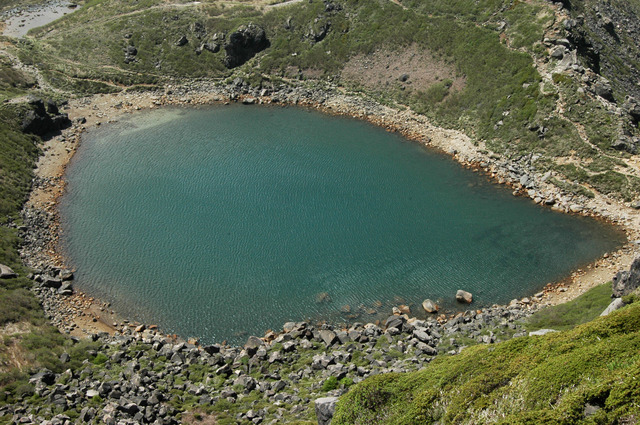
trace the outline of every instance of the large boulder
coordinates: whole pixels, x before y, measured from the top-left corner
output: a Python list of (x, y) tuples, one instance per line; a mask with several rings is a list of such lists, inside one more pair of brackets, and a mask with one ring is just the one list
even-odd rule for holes
[(608, 315), (614, 311), (615, 311), (621, 308), (625, 305), (621, 298), (615, 298), (609, 305), (600, 315), (600, 316), (604, 316)]
[(597, 83), (596, 83), (594, 87), (594, 92), (599, 96), (605, 99), (613, 102), (614, 101), (613, 92), (611, 86), (607, 82), (601, 81)]
[(41, 136), (69, 127), (71, 124), (67, 114), (60, 114), (57, 107), (53, 101), (47, 101), (47, 106), (45, 109), (45, 103), (42, 99), (31, 96), (28, 101), (30, 108), (23, 117), (21, 130), (25, 133), (35, 134)]
[(434, 313), (438, 312), (439, 308), (439, 307), (436, 303), (429, 299), (427, 299), (422, 302), (422, 306), (424, 310), (428, 313)]
[(634, 260), (629, 271), (622, 271), (617, 273), (613, 280), (613, 296), (617, 298), (630, 294), (640, 286), (640, 257)]
[(315, 400), (315, 408), (318, 425), (329, 425), (335, 413), (335, 408), (338, 398), (336, 397), (323, 397)]
[(224, 61), (225, 66), (230, 69), (242, 65), (256, 54), (270, 46), (270, 43), (266, 36), (264, 29), (250, 22), (247, 26), (242, 26), (237, 30), (229, 35), (228, 39), (224, 46), (226, 54)]
[(472, 294), (466, 291), (462, 290), (458, 290), (456, 294), (456, 299), (458, 302), (470, 304), (473, 300), (473, 298)]
[(319, 333), (320, 336), (323, 341), (327, 346), (331, 346), (337, 340), (337, 336), (333, 331), (329, 330), (320, 330)]
[(9, 267), (5, 265), (1, 264), (0, 265), (0, 278), (4, 279), (17, 277), (17, 274)]

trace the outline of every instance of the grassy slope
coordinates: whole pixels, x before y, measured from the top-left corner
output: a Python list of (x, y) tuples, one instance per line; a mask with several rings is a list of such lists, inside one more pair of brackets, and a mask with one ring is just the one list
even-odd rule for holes
[[(616, 423), (630, 420), (634, 424), (640, 414), (640, 303), (635, 303), (609, 316), (600, 318), (569, 331), (538, 337), (521, 337), (493, 346), (476, 346), (463, 350), (459, 355), (437, 359), (423, 370), (415, 373), (382, 375), (371, 378), (356, 386), (340, 400), (333, 424), (374, 424), (489, 423), (518, 424), (551, 423), (555, 424), (592, 423)], [(588, 404), (601, 408), (592, 416), (585, 419), (584, 408)]]
[[(40, 138), (23, 134), (19, 128), (22, 115), (26, 109), (26, 105), (5, 103), (0, 106), (0, 263), (10, 266), (20, 277), (0, 280), (0, 328), (10, 324), (21, 324), (15, 328), (17, 333), (3, 332), (0, 347), (0, 385), (5, 391), (0, 392), (0, 400), (11, 399), (13, 393), (19, 388), (25, 388), (28, 368), (33, 365), (41, 365), (60, 370), (62, 365), (57, 358), (67, 341), (59, 334), (57, 330), (46, 324), (44, 314), (34, 294), (28, 290), (33, 282), (25, 277), (28, 272), (23, 266), (18, 250), (21, 241), (16, 228), (6, 224), (11, 223), (20, 224), (20, 211), (30, 189), (33, 176), (33, 168), (40, 152)], [(0, 59), (0, 99), (8, 99), (26, 94), (32, 83), (31, 78), (12, 68), (8, 63)]]
[(612, 290), (611, 283), (600, 285), (588, 291), (577, 298), (571, 301), (544, 309), (535, 313), (529, 318), (527, 327), (530, 331), (542, 329), (567, 330), (590, 321), (599, 316), (611, 302)]

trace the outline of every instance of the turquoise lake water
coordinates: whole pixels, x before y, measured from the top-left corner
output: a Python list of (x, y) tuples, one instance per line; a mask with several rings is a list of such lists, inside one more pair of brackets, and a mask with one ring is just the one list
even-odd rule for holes
[[(232, 105), (190, 109), (171, 108), (140, 113), (88, 133), (67, 172), (68, 186), (61, 203), (64, 247), (76, 272), (78, 288), (109, 302), (125, 316), (160, 325), (163, 331), (201, 338), (204, 342), (243, 342), (248, 334), (260, 335), (291, 320), (370, 321), (389, 314), (393, 305), (408, 303), (414, 313), (422, 313), (420, 303), (425, 298), (437, 299), (444, 307), (455, 308), (454, 293), (460, 288), (474, 293), (474, 306), (502, 303), (537, 292), (546, 284), (564, 278), (574, 269), (619, 246), (624, 237), (619, 231), (593, 220), (556, 213), (510, 194), (510, 190), (493, 184), (442, 155), (363, 122), (295, 108)], [(327, 292), (332, 302), (318, 302), (319, 294)], [(351, 309), (350, 317), (339, 311), (347, 304)]]

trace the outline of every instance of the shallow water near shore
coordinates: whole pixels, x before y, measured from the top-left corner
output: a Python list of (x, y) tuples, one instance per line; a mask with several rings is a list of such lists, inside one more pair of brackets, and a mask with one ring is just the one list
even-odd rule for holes
[(67, 14), (75, 11), (77, 6), (69, 1), (63, 0), (53, 0), (40, 5), (36, 5), (28, 7), (23, 10), (18, 9), (11, 11), (4, 17), (6, 25), (3, 35), (21, 38), (25, 36), (29, 30), (43, 26), (52, 22), (62, 17)]
[(88, 133), (67, 171), (67, 192), (60, 204), (63, 244), (71, 266), (77, 267), (77, 287), (108, 302), (125, 316), (160, 325), (164, 331), (211, 341), (243, 342), (248, 334), (262, 335), (266, 329), (278, 329), (289, 320), (370, 321), (390, 313), (393, 305), (408, 304), (419, 314), (422, 299), (431, 298), (452, 309), (457, 288), (474, 293), (474, 306), (501, 303), (539, 291), (545, 284), (564, 278), (574, 269), (619, 246), (625, 240), (621, 231), (595, 220), (556, 213), (511, 195), (510, 191), (413, 142), (358, 120), (323, 115), (306, 109), (233, 105), (190, 109), (170, 108), (140, 113)]

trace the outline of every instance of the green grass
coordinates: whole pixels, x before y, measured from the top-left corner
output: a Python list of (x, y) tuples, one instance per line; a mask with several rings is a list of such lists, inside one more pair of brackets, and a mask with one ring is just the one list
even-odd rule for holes
[(611, 297), (612, 293), (611, 283), (607, 283), (596, 286), (575, 299), (565, 303), (543, 309), (535, 313), (529, 317), (526, 323), (526, 328), (531, 331), (541, 329), (567, 330), (597, 318), (612, 301)]
[(340, 399), (332, 424), (461, 424), (465, 423), (536, 424), (540, 423), (569, 424), (585, 422), (583, 414), (585, 404), (589, 403), (601, 408), (587, 423), (615, 423), (640, 413), (640, 385), (636, 379), (640, 374), (640, 304), (636, 303), (612, 314), (567, 331), (539, 337), (522, 337), (492, 346), (481, 345), (465, 349), (458, 355), (436, 359), (423, 370), (415, 373), (378, 375), (365, 380)]

